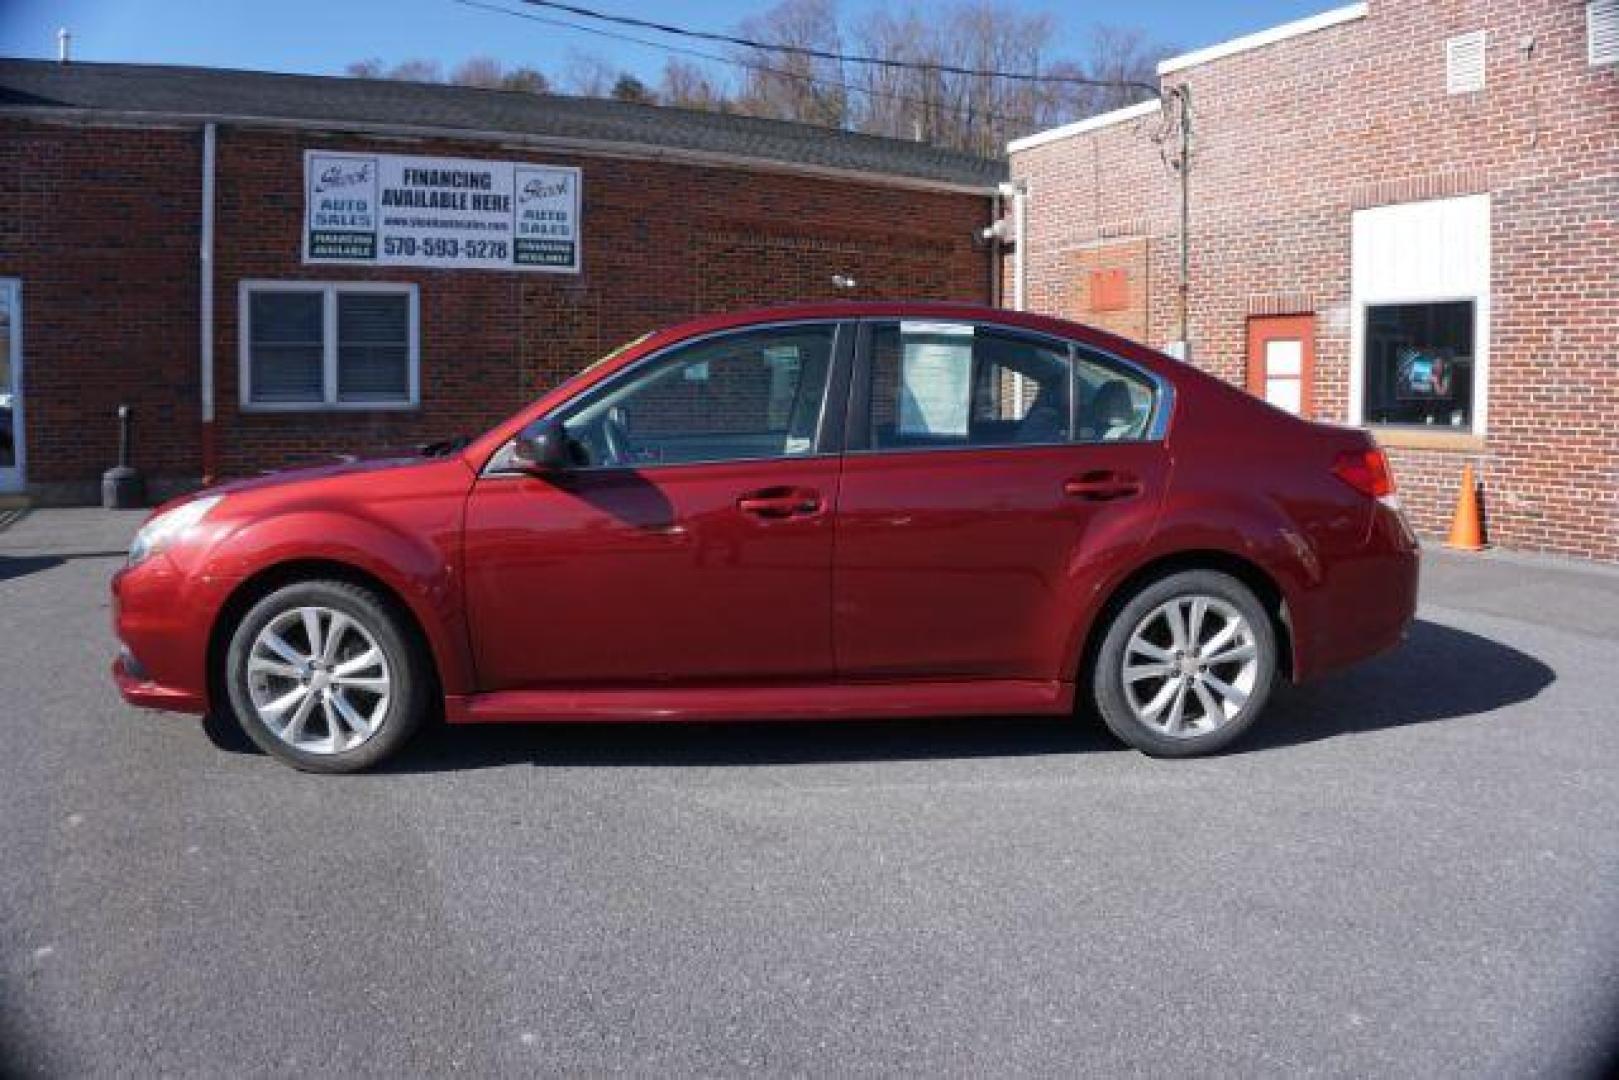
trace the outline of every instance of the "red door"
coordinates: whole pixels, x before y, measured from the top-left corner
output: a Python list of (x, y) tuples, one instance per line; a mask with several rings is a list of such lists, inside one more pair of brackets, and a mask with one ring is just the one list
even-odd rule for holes
[(1076, 658), (1076, 623), (1102, 578), (1146, 538), (1167, 477), (1167, 457), (1154, 429), (1156, 400), (1150, 381), (1127, 369), (1069, 353), (1067, 344), (934, 324), (892, 324), (875, 328), (865, 362), (855, 371), (856, 413), (840, 491), (833, 591), (838, 672), (842, 678), (981, 678), (1050, 680), (1068, 677)]
[(637, 365), (567, 408), (566, 426), (580, 458), (580, 467), (540, 477), (508, 472), (479, 479), (468, 502), (465, 527), (466, 595), (480, 688), (486, 691), (572, 686), (798, 682), (832, 675), (830, 573), (839, 458), (822, 453), (822, 407), (833, 361), (835, 326), (802, 325), (710, 338)]
[(1280, 408), (1306, 418), (1312, 417), (1314, 368), (1313, 315), (1250, 317), (1248, 339), (1248, 391)]

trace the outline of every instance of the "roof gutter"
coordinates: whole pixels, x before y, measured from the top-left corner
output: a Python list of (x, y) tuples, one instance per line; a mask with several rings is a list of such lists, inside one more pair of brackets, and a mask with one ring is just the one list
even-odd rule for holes
[(488, 142), (516, 148), (552, 150), (639, 161), (660, 161), (791, 174), (912, 190), (990, 196), (997, 186), (992, 182), (978, 184), (937, 180), (849, 168), (813, 165), (758, 157), (620, 141), (522, 134), (513, 132), (357, 121), (298, 119), (236, 114), (142, 111), (56, 106), (0, 105), (0, 116), (76, 125), (114, 124), (135, 127), (222, 124), (313, 132)]
[(1368, 13), (1368, 3), (1356, 2), (1312, 16), (1299, 19), (1221, 43), (1162, 60), (1156, 66), (1157, 75), (1163, 76), (1323, 29), (1365, 18)]

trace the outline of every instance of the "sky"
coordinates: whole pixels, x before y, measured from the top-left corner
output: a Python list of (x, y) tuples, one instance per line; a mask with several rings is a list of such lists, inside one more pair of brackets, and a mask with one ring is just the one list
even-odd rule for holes
[[(510, 66), (524, 64), (558, 77), (581, 55), (598, 56), (652, 84), (659, 79), (665, 52), (477, 9), (449, 0), (0, 0), (0, 56), (55, 58), (58, 27), (71, 30), (73, 58), (88, 61), (166, 63), (339, 75), (350, 61), (373, 57), (392, 63), (412, 58), (437, 59), (447, 69), (469, 56), (490, 55)], [(1151, 39), (1185, 52), (1337, 6), (1343, 0), (1134, 0), (1127, 4), (1085, 3), (1081, 0), (1012, 0), (1017, 8), (1054, 14), (1059, 31), (1051, 55), (1083, 55), (1087, 33), (1096, 24), (1138, 27)], [(682, 0), (575, 0), (583, 6), (706, 30), (732, 31), (741, 19), (770, 7), (772, 0), (721, 0), (705, 3)], [(882, 5), (871, 0), (842, 0), (842, 10), (852, 18)], [(517, 7), (513, 0), (485, 0)]]

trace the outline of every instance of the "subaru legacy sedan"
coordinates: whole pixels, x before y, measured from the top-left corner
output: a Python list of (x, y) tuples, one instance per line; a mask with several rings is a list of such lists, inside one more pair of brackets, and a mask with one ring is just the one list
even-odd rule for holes
[(124, 698), (137, 705), (187, 712), (228, 711), (265, 751), (300, 769), (338, 773), (368, 767), (396, 752), (425, 721), (730, 721), (1032, 715), (1099, 718), (1122, 742), (1154, 756), (1179, 757), (1219, 750), (1256, 723), (1276, 680), (1305, 681), (1396, 645), (1413, 619), (1419, 560), (1384, 457), (1365, 432), (1303, 421), (1178, 361), (1094, 329), (1032, 315), (969, 306), (842, 303), (720, 315), (657, 332), (615, 352), (477, 439), (442, 443), (411, 456), (283, 472), (216, 487), (161, 507), (142, 528), (111, 588), (121, 652), (112, 670)]

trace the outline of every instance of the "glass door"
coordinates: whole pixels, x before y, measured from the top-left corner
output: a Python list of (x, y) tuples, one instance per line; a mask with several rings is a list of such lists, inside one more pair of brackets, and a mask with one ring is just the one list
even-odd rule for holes
[(23, 428), (21, 408), (21, 373), (22, 351), (20, 300), (20, 287), (16, 279), (0, 279), (0, 493), (20, 492), (24, 487), (23, 464)]

